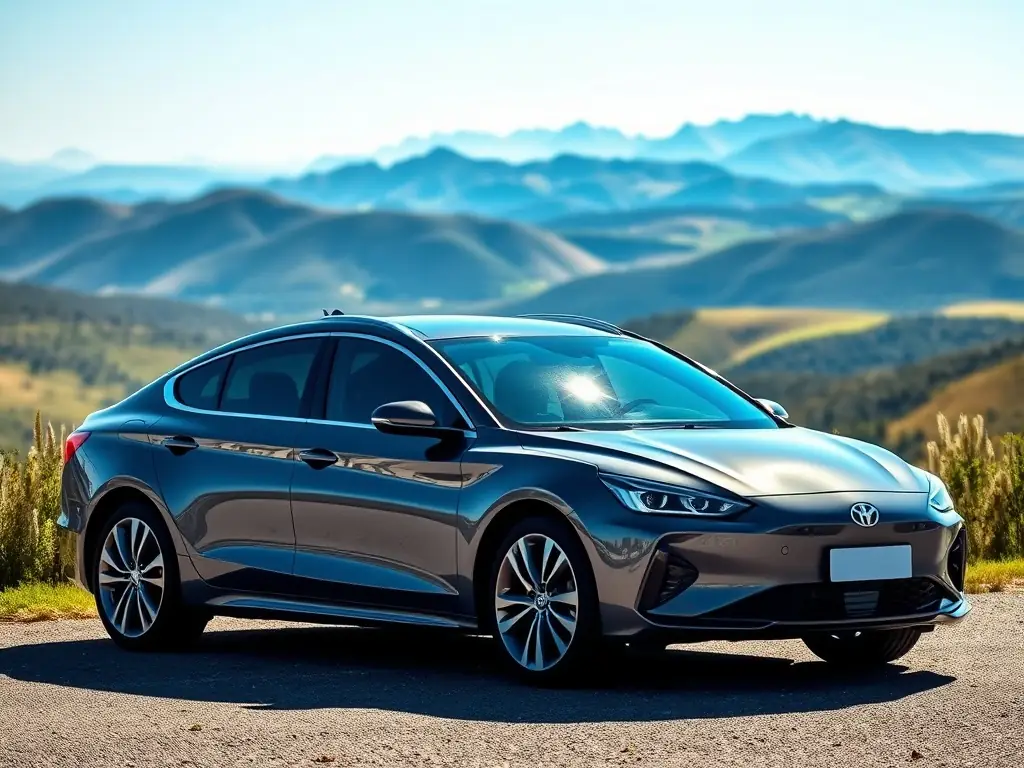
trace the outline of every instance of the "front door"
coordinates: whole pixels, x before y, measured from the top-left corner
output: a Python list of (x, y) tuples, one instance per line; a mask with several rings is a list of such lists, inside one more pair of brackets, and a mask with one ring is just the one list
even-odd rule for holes
[(428, 370), (409, 352), (391, 342), (364, 336), (340, 335), (333, 360), (322, 420), (310, 420), (303, 428), (298, 442), (308, 459), (297, 463), (292, 486), (292, 507), (296, 539), (295, 575), (305, 580), (305, 590), (327, 600), (441, 613), (456, 612), (457, 514), (462, 477), (460, 467), (467, 439), (383, 434), (371, 425), (371, 414), (382, 403), (419, 399), (432, 407), (440, 424), (455, 425), (460, 417), (455, 406)]

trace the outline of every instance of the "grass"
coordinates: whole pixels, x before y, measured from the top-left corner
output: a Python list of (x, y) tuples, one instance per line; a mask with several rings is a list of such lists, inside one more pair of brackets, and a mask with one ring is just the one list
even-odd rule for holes
[(96, 617), (94, 598), (90, 593), (73, 584), (57, 584), (29, 583), (0, 592), (0, 621), (28, 622), (59, 619), (79, 619)]
[(981, 302), (967, 302), (951, 305), (942, 310), (942, 314), (948, 317), (988, 317), (1003, 318), (1014, 320), (1024, 321), (1024, 302), (1004, 301), (985, 301)]
[(965, 587), (967, 591), (972, 593), (999, 592), (1011, 589), (1024, 589), (1024, 559), (1017, 559), (1008, 561), (983, 561), (969, 566), (967, 571)]

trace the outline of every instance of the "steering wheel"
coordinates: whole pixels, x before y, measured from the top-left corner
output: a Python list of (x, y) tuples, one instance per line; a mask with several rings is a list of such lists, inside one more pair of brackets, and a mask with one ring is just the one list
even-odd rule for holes
[(642, 405), (659, 405), (658, 401), (651, 398), (639, 398), (623, 404), (620, 408), (618, 415), (623, 416), (635, 410)]

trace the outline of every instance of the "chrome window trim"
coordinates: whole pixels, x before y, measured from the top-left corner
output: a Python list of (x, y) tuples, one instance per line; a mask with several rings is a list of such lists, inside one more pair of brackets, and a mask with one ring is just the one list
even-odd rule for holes
[[(201, 367), (229, 356), (268, 345), (304, 339), (331, 337), (347, 337), (360, 338), (384, 344), (403, 352), (420, 366), (439, 387), (468, 425), (467, 436), (475, 436), (475, 425), (454, 394), (428, 366), (413, 352), (400, 344), (385, 338), (364, 333), (340, 331), (299, 334), (267, 340), (232, 349), (198, 363), (170, 377), (164, 384), (163, 393), (165, 404), (172, 408), (190, 413), (291, 422), (325, 424), (372, 429), (377, 429), (371, 424), (323, 419), (292, 417), (202, 409), (186, 405), (177, 400), (175, 393), (176, 382), (181, 377)], [(450, 364), (427, 344), (423, 344), (442, 360), (451, 370)]]

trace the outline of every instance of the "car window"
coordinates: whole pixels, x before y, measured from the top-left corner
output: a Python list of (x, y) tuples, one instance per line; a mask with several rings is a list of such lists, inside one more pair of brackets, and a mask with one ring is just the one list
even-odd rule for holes
[(627, 359), (614, 355), (598, 354), (597, 359), (601, 362), (611, 387), (618, 401), (624, 404), (636, 403), (638, 407), (649, 401), (662, 404), (670, 404), (679, 409), (687, 411), (689, 417), (714, 421), (730, 418), (723, 409), (701, 395), (691, 386)]
[(222, 380), (229, 363), (229, 357), (222, 358), (200, 366), (179, 377), (176, 384), (175, 393), (176, 399), (184, 405), (194, 408), (206, 410), (216, 410)]
[(340, 337), (332, 368), (326, 406), (326, 419), (341, 422), (369, 424), (374, 410), (381, 405), (391, 402), (416, 400), (424, 402), (434, 411), (440, 425), (452, 425), (456, 418), (456, 412), (449, 399), (423, 367), (404, 352), (382, 342), (354, 337)]
[(233, 357), (219, 410), (227, 412), (287, 417), (301, 417), (303, 396), (321, 340), (317, 337), (269, 344), (240, 352)]

